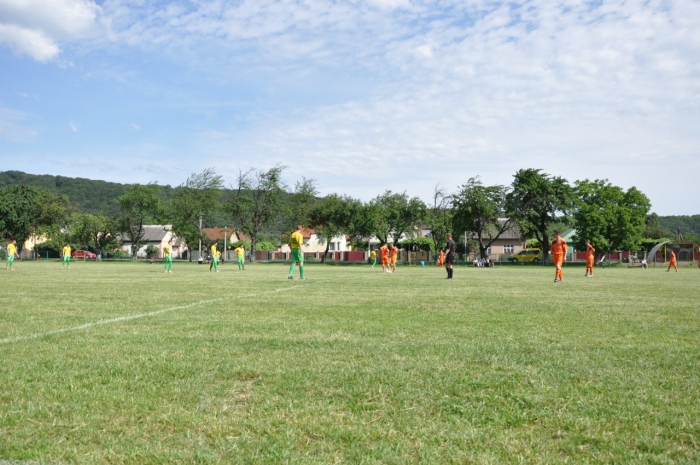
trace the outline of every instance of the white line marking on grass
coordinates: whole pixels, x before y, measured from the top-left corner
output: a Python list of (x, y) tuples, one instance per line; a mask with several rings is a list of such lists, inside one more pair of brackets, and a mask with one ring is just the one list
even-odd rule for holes
[[(40, 338), (47, 336), (86, 329), (96, 326), (133, 320), (189, 308), (197, 306), (221, 301), (227, 299), (222, 297), (217, 299), (203, 300), (187, 304), (135, 315), (123, 316), (105, 320), (101, 320), (72, 327), (57, 329), (41, 333), (4, 339), (0, 339), (0, 345), (13, 343)], [(245, 298), (277, 293), (306, 286), (303, 285), (297, 285), (270, 291), (238, 296), (235, 298)], [(317, 284), (322, 281), (316, 281)]]

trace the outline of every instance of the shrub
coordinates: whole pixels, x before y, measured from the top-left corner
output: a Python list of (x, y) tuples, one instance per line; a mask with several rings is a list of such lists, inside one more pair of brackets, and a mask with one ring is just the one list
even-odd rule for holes
[(230, 247), (233, 249), (237, 248), (241, 245), (243, 245), (246, 251), (250, 251), (251, 247), (251, 243), (248, 241), (240, 240), (230, 244)]
[(153, 245), (148, 245), (146, 249), (146, 255), (148, 259), (156, 258), (157, 257), (159, 253), (159, 249)]
[(256, 244), (256, 250), (259, 251), (277, 251), (277, 247), (271, 242), (267, 241), (261, 241)]

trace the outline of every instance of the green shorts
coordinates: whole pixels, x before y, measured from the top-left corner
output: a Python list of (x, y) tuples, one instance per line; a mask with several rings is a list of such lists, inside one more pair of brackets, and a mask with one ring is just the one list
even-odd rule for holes
[(165, 258), (165, 262), (167, 263), (171, 263), (172, 261), (172, 259), (170, 255), (167, 255)]
[(294, 263), (303, 263), (303, 254), (302, 254), (300, 249), (291, 249), (291, 261)]
[(63, 258), (63, 262), (65, 263), (69, 263), (70, 261), (70, 256), (64, 256)]
[(244, 261), (244, 257), (238, 257), (238, 260), (237, 258), (238, 263), (243, 263)]
[(376, 258), (372, 259), (371, 258), (371, 263), (372, 265), (376, 265)]
[(13, 255), (9, 255), (6, 260), (8, 261), (6, 262), (13, 263), (15, 256)]

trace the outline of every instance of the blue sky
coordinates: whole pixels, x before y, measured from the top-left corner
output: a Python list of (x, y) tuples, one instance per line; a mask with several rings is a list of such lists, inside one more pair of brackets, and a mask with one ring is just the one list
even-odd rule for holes
[(662, 215), (700, 213), (700, 62), (700, 0), (539, 0), (503, 2), (486, 0), (288, 0), (190, 1), (106, 0), (0, 0), (0, 169), (121, 181), (180, 185), (190, 173), (213, 167), (231, 183), (240, 169), (287, 165), (286, 181), (291, 185), (302, 176), (315, 179), (322, 194), (340, 192), (367, 200), (390, 188), (429, 200), (436, 184), (452, 191), (475, 175), (488, 184), (509, 184), (518, 168), (538, 168), (570, 180), (604, 178), (626, 188), (634, 185), (650, 196), (654, 211)]

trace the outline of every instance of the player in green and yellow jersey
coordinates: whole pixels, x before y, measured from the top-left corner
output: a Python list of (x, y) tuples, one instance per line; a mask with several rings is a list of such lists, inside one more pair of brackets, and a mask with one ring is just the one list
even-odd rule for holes
[(303, 254), (300, 247), (303, 245), (302, 225), (298, 225), (298, 229), (290, 235), (289, 244), (291, 251), (291, 264), (288, 279), (293, 279), (293, 275), (295, 264), (299, 263), (300, 273), (300, 279), (305, 281), (304, 272)]
[(66, 244), (63, 248), (62, 253), (63, 253), (62, 262), (62, 268), (63, 270), (64, 266), (68, 268), (70, 267), (71, 249), (70, 245)]
[(376, 251), (372, 250), (370, 253), (370, 258), (372, 269), (376, 264)]
[(169, 240), (167, 244), (163, 248), (164, 261), (165, 263), (164, 267), (165, 273), (172, 273), (172, 240)]
[(214, 243), (211, 247), (210, 251), (211, 255), (210, 272), (212, 271), (212, 266), (214, 269), (214, 271), (218, 272), (218, 260), (216, 243)]
[(8, 237), (9, 242), (6, 248), (6, 270), (10, 271), (14, 271), (13, 264), (16, 253), (16, 240), (11, 237)]
[(239, 245), (236, 249), (233, 249), (237, 256), (237, 261), (239, 271), (240, 270), (245, 270), (244, 260), (245, 254), (245, 249), (243, 244)]

